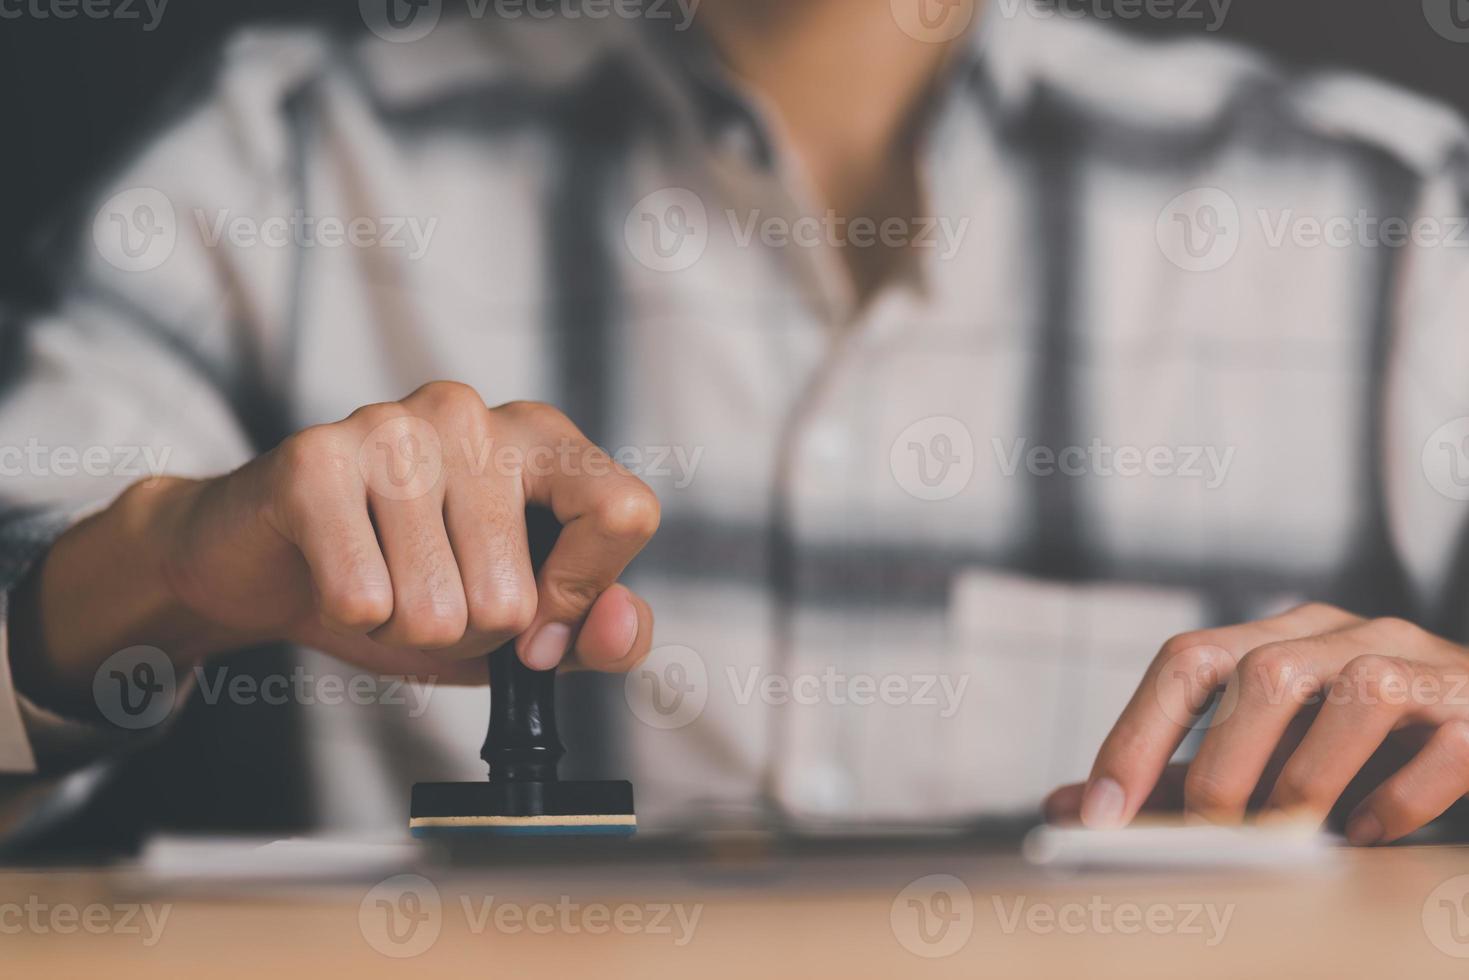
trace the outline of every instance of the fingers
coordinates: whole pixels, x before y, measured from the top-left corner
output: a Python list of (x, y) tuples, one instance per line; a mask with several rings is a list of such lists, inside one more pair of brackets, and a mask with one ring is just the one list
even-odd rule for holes
[(1270, 643), (1252, 650), (1242, 658), (1230, 683), (1232, 710), (1209, 729), (1190, 766), (1185, 788), (1185, 807), (1188, 813), (1211, 823), (1242, 823), (1247, 809), (1279, 744), (1304, 706), (1317, 700), (1324, 683), (1362, 649), (1350, 630), (1345, 631)]
[(1267, 814), (1322, 823), (1353, 780), (1410, 710), (1406, 697), (1416, 671), (1409, 661), (1369, 654), (1354, 659), (1335, 677), (1319, 714), (1277, 778), (1267, 805)]
[(659, 501), (648, 487), (596, 448), (564, 417), (520, 406), (509, 406), (537, 447), (568, 447), (579, 462), (576, 467), (527, 467), (524, 475), (528, 502), (549, 508), (563, 527), (538, 576), (538, 597), (535, 621), (517, 642), (518, 653), (525, 664), (540, 671), (555, 667), (570, 648), (575, 632), (601, 595), (609, 589), (658, 528)]
[(1469, 722), (1456, 720), (1442, 724), (1415, 757), (1384, 782), (1361, 803), (1348, 821), (1346, 832), (1351, 844), (1366, 845), (1395, 840), (1421, 827), (1441, 815), (1469, 789)]
[(435, 495), (404, 501), (371, 498), (371, 509), (393, 585), (394, 604), (392, 617), (371, 636), (385, 645), (421, 650), (444, 650), (458, 644), (466, 632), (468, 614), (463, 583), (443, 520), (441, 499)]
[[(1169, 764), (1160, 777), (1153, 791), (1140, 808), (1139, 813), (1157, 812), (1162, 813), (1176, 812), (1182, 808), (1186, 768), (1186, 764)], [(1061, 786), (1050, 794), (1043, 803), (1043, 812), (1047, 822), (1060, 823), (1072, 823), (1080, 820), (1082, 800), (1086, 786), (1085, 782)]]
[(351, 449), (326, 427), (305, 430), (283, 444), (276, 461), (282, 472), (275, 483), (282, 491), (276, 508), (286, 536), (300, 550), (308, 566), (319, 620), (330, 632), (344, 634), (366, 633), (386, 622), (393, 613), (394, 597), (389, 571), (367, 512), (366, 489), (358, 474)]
[(591, 609), (577, 637), (574, 648), (575, 665), (605, 672), (627, 673), (644, 660), (651, 647), (653, 627), (653, 613), (647, 602), (622, 585), (614, 585), (600, 596)]
[(467, 634), (455, 651), (475, 658), (495, 649), (524, 632), (533, 622), (537, 603), (535, 578), (531, 563), (519, 480), (504, 476), (458, 478), (449, 484), (444, 505), (444, 519), (464, 589), (467, 614)]
[(1233, 677), (1237, 664), (1249, 651), (1269, 643), (1341, 628), (1361, 620), (1326, 605), (1310, 604), (1273, 618), (1239, 626), (1180, 635), (1165, 644), (1100, 750), (1085, 792), (1081, 814), (1084, 823), (1093, 827), (1121, 826), (1131, 820), (1152, 792), (1160, 776), (1196, 718), (1205, 709), (1215, 693)]

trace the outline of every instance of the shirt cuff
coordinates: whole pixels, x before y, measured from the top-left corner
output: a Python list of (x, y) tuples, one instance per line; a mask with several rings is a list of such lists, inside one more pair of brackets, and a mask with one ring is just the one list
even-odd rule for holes
[(117, 734), (103, 727), (63, 717), (31, 702), (17, 691), (12, 670), (9, 615), (10, 595), (55, 540), (76, 523), (106, 506), (104, 501), (73, 510), (20, 512), (0, 517), (0, 774), (29, 775), (50, 768), (63, 761), (75, 765), (101, 755), (117, 743)]

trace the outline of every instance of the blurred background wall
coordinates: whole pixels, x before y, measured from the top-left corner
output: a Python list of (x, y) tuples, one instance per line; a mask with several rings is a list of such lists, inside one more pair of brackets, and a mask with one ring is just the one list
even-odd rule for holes
[[(362, 29), (357, 2), (343, 0), (171, 0), (151, 31), (142, 28), (149, 19), (143, 0), (135, 0), (138, 20), (38, 17), (29, 12), (32, 3), (54, 6), (54, 0), (0, 0), (0, 205), (0, 299), (16, 305), (46, 302), (45, 285), (28, 244), (135, 139), (141, 128), (167, 111), (166, 98), (188, 71), (208, 56), (221, 37), (240, 24), (261, 21), (313, 21), (330, 23), (346, 31)], [(1331, 65), (1355, 68), (1444, 99), (1469, 116), (1469, 0), (1232, 0), (1218, 33), (1274, 52), (1304, 66)], [(1128, 29), (1157, 33), (1204, 32), (1203, 18), (1148, 17), (1140, 0), (1073, 0), (1069, 8), (1114, 13), (1114, 21)]]

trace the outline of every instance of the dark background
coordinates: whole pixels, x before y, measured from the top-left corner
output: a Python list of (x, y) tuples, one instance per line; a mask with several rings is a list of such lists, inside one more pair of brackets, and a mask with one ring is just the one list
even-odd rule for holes
[[(155, 31), (144, 33), (141, 21), (38, 19), (29, 15), (0, 17), (0, 194), (0, 299), (17, 306), (45, 302), (44, 276), (29, 244), (88, 183), (108, 167), (142, 125), (159, 114), (166, 94), (177, 89), (184, 72), (207, 58), (223, 34), (246, 22), (315, 20), (335, 24), (343, 30), (361, 30), (357, 2), (347, 0), (171, 0)], [(1265, 48), (1301, 65), (1331, 65), (1357, 68), (1451, 102), (1469, 116), (1469, 43), (1454, 43), (1434, 33), (1424, 15), (1421, 0), (1234, 0), (1219, 34)], [(1118, 20), (1132, 29), (1163, 33), (1201, 31), (1202, 21), (1176, 18), (1154, 22)], [(3, 0), (0, 9), (12, 14), (32, 0)], [(1459, 4), (1461, 17), (1469, 21), (1469, 0), (1442, 0)]]

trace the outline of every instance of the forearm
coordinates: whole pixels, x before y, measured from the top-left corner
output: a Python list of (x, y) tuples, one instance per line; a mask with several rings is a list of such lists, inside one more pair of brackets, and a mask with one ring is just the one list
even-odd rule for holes
[(11, 597), (10, 629), (12, 670), (17, 689), (35, 702), (67, 714), (87, 718), (92, 712), (92, 682), (98, 666), (115, 652), (133, 645), (151, 645), (167, 653), (180, 675), (212, 653), (233, 649), (258, 640), (213, 625), (183, 604), (171, 588), (165, 570), (170, 543), (202, 485), (194, 481), (166, 478), (136, 483), (105, 510), (81, 522), (60, 537)]

